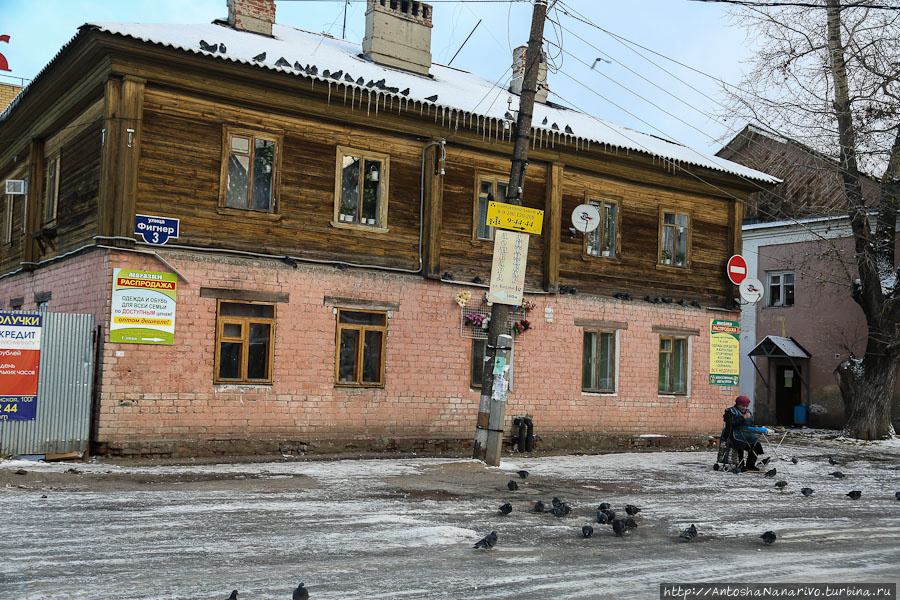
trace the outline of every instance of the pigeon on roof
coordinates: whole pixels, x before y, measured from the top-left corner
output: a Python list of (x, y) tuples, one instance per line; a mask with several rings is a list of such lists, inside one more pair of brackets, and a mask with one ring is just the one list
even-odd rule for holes
[(548, 117), (545, 116), (541, 123), (542, 125), (546, 125), (548, 122)]
[(309, 596), (308, 590), (304, 587), (304, 583), (301, 582), (295, 590), (293, 591), (292, 600), (308, 600)]
[(497, 535), (496, 531), (492, 531), (491, 533), (480, 540), (474, 545), (474, 548), (479, 549), (483, 549), (488, 550), (493, 548), (497, 541)]
[(298, 62), (300, 61), (295, 61), (294, 65), (293, 66), (294, 70), (300, 71), (304, 70), (304, 69), (303, 65)]
[(355, 80), (349, 74), (345, 74), (344, 77), (345, 81), (352, 83)]
[(201, 50), (209, 52), (216, 52), (217, 48), (217, 44), (209, 44), (204, 40), (201, 39), (199, 43)]
[(389, 86), (384, 89), (390, 93), (395, 94), (399, 92), (399, 87), (391, 86)]
[(278, 67), (286, 67), (290, 68), (291, 66), (290, 62), (285, 59), (284, 57), (280, 57), (276, 63), (274, 64)]
[(316, 65), (310, 65), (309, 68), (309, 73), (314, 76), (318, 74), (318, 69)]
[(343, 70), (339, 70), (335, 72), (330, 76), (334, 79), (339, 80), (343, 74)]
[(404, 90), (399, 93), (404, 96), (408, 96), (410, 92), (410, 88), (405, 88)]
[(364, 84), (365, 80), (363, 77), (359, 77), (356, 81), (356, 84), (361, 86), (362, 85)]
[(438, 97), (438, 95), (436, 94), (425, 98), (426, 101), (431, 102), (433, 103), (437, 101)]
[(569, 125), (566, 125), (564, 129), (565, 133), (569, 134), (573, 134), (574, 133), (572, 129)]
[(690, 541), (694, 540), (697, 536), (697, 529), (693, 523), (692, 525), (684, 530), (679, 536), (679, 537)]
[(325, 69), (322, 74), (322, 77), (326, 78), (330, 77), (330, 75), (331, 73), (329, 69)]
[(559, 130), (559, 127), (556, 122), (552, 123), (551, 128), (552, 130), (557, 131)]
[(253, 61), (260, 62), (265, 61), (266, 57), (266, 53), (265, 51), (253, 57)]
[(508, 120), (513, 120), (513, 115), (508, 111), (504, 113), (504, 118)]
[(219, 43), (218, 48), (218, 52), (223, 54), (227, 52), (227, 49), (224, 43)]

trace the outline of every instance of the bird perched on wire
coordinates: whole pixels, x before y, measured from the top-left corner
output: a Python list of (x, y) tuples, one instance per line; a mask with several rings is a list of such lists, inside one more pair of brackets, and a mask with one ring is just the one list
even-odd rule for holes
[(474, 548), (479, 549), (483, 549), (488, 550), (493, 548), (497, 541), (497, 535), (496, 531), (492, 531), (491, 533), (480, 540), (474, 545)]
[(782, 480), (777, 482), (776, 481), (775, 487), (782, 489), (788, 485), (788, 483), (786, 481)]
[(499, 507), (499, 512), (504, 515), (509, 515), (512, 511), (512, 507), (510, 503), (505, 503), (505, 504)]
[(590, 538), (593, 534), (594, 531), (592, 526), (588, 525), (586, 525), (582, 527), (581, 531), (584, 538)]
[(308, 600), (309, 594), (308, 590), (304, 587), (304, 583), (302, 581), (294, 591), (293, 590), (292, 600)]
[(838, 479), (840, 479), (846, 477), (843, 473), (839, 471), (834, 472), (828, 474)]
[(515, 491), (519, 489), (519, 487), (516, 481), (514, 480), (509, 480), (507, 486), (510, 491)]
[(765, 531), (760, 537), (766, 545), (770, 545), (776, 541), (777, 537), (774, 531)]
[(697, 536), (697, 529), (693, 523), (691, 526), (682, 531), (679, 537), (685, 539), (689, 541), (693, 541)]
[(634, 505), (629, 504), (625, 506), (626, 513), (631, 516), (634, 516), (638, 514), (642, 509), (641, 509)]
[(859, 499), (861, 496), (861, 491), (857, 490), (853, 490), (849, 492), (846, 495), (852, 499), (855, 500)]
[(770, 478), (774, 478), (777, 473), (777, 468), (772, 468), (774, 469), (769, 470), (765, 473), (765, 477)]
[(525, 470), (521, 470), (517, 471), (517, 473), (520, 478), (525, 479), (529, 476), (529, 472)]
[(806, 497), (807, 497), (811, 496), (814, 492), (813, 488), (803, 487), (805, 488), (801, 488), (800, 492)]

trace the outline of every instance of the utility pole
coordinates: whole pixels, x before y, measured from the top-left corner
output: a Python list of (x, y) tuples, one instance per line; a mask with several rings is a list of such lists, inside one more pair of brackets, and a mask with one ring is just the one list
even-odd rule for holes
[[(492, 305), (488, 338), (486, 343), (481, 392), (474, 445), (473, 457), (493, 466), (499, 465), (504, 427), (506, 404), (505, 390), (495, 398), (494, 389), (494, 367), (498, 349), (498, 338), (505, 333), (509, 312), (509, 305), (496, 302)], [(547, 9), (547, 0), (535, 0), (530, 34), (526, 54), (526, 65), (515, 132), (514, 149), (505, 203), (522, 206), (521, 194), (525, 179), (530, 135), (540, 62), (543, 60), (542, 53), (543, 34)]]

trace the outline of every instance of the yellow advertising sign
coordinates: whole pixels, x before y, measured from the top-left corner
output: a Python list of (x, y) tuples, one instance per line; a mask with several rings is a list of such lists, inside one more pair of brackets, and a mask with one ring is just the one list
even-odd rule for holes
[(495, 201), (490, 201), (488, 207), (486, 225), (493, 227), (518, 231), (525, 233), (540, 235), (542, 228), (543, 210), (527, 208)]

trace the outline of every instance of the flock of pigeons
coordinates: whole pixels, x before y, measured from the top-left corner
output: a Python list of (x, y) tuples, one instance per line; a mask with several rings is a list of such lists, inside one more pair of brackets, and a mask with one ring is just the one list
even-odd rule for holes
[[(343, 70), (331, 71), (325, 68), (320, 75), (324, 78), (329, 78), (383, 91), (408, 96), (410, 92), (410, 88), (400, 89), (401, 88), (386, 85), (386, 80), (382, 79), (378, 81), (370, 80), (366, 82), (365, 78), (361, 77), (355, 79)], [(288, 68), (314, 76), (319, 76), (319, 68), (313, 64), (304, 65), (296, 61), (292, 64), (285, 57), (280, 57), (275, 63), (275, 67)], [(199, 48), (205, 52), (225, 54), (227, 50), (225, 45), (221, 43), (209, 43), (204, 40), (199, 40)], [(268, 56), (265, 51), (253, 57), (253, 62), (264, 62)], [(425, 98), (426, 102), (436, 103), (439, 95), (436, 94)], [(573, 135), (575, 131), (568, 125), (564, 125), (564, 133)], [(560, 131), (559, 125), (555, 122), (549, 125), (553, 131)], [(515, 120), (511, 112), (507, 112), (504, 116), (508, 120)], [(549, 118), (545, 117), (540, 125), (547, 125)]]

